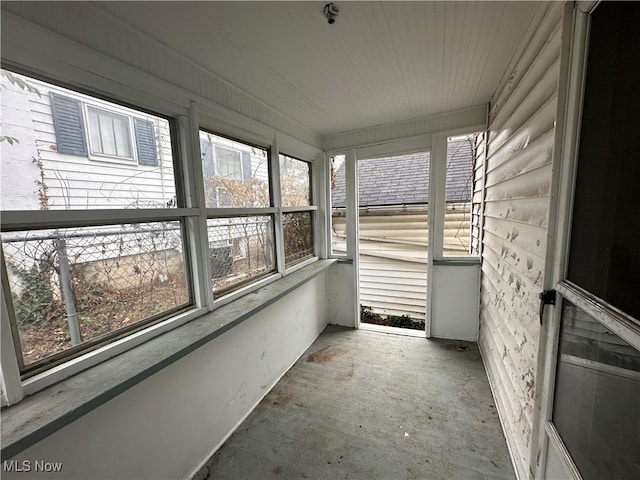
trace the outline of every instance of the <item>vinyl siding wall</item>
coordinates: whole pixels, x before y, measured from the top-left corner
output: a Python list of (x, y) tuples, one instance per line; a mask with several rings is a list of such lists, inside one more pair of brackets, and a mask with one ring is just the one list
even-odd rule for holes
[(552, 153), (557, 102), (563, 4), (553, 2), (542, 7), (492, 99), (489, 118), (486, 171), (476, 170), (476, 177), (485, 177), (485, 195), (482, 255), (481, 302), (479, 344), (519, 479), (528, 478), (539, 332), (538, 308), (545, 263)]
[[(403, 213), (401, 207), (395, 206), (360, 212), (359, 223), (359, 264), (360, 304), (372, 307), (376, 313), (387, 315), (408, 315), (414, 319), (426, 320), (427, 279), (428, 218), (426, 206), (413, 206)], [(469, 251), (470, 232), (469, 227), (470, 207), (468, 203), (448, 203), (445, 215), (444, 256), (458, 256)], [(333, 216), (333, 225), (335, 233), (333, 242), (335, 251), (344, 251), (345, 218), (341, 216)]]

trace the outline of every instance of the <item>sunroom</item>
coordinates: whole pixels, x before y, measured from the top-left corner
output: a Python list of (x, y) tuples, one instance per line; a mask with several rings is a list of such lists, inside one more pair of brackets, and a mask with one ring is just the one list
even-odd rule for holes
[[(388, 478), (640, 478), (640, 229), (638, 73), (640, 6), (631, 2), (10, 2), (2, 2), (1, 152), (2, 308), (2, 473), (7, 478)], [(374, 460), (376, 449), (353, 442), (390, 434), (374, 407), (396, 399), (391, 386), (406, 388), (401, 402), (413, 408), (417, 416), (396, 426), (397, 443), (367, 470), (358, 470), (334, 444), (349, 444), (361, 462)], [(290, 463), (283, 464), (270, 440), (254, 444), (262, 419), (280, 432), (307, 420), (306, 436), (283, 436)], [(488, 456), (476, 440), (458, 444), (445, 432), (484, 433), (504, 444), (504, 462)], [(457, 404), (462, 417), (471, 417), (477, 405), (494, 409), (495, 419), (476, 418), (473, 429), (435, 405)], [(453, 373), (461, 357), (482, 377), (476, 398), (469, 373)], [(404, 470), (408, 455), (417, 452), (426, 456)], [(358, 435), (334, 427), (351, 419)], [(253, 470), (238, 467), (254, 457), (259, 459)], [(342, 381), (337, 364), (340, 356), (347, 359)], [(408, 365), (401, 364), (410, 351), (418, 356)], [(304, 456), (313, 449), (322, 466)]]

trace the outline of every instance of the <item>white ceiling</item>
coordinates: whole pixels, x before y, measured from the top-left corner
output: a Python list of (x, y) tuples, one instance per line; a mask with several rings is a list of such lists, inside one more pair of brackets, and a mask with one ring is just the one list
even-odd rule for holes
[(537, 7), (537, 2), (334, 2), (341, 9), (336, 23), (330, 26), (322, 14), (325, 1), (285, 2), (103, 2), (99, 7), (151, 36), (208, 70), (319, 134), (326, 135), (476, 106), (488, 102), (504, 72)]

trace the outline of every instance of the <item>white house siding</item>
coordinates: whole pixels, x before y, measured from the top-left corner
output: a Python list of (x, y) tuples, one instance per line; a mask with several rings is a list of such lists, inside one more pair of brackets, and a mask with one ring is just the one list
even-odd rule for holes
[[(33, 118), (33, 129), (36, 140), (37, 156), (42, 165), (43, 179), (47, 187), (48, 205), (50, 209), (129, 208), (137, 205), (141, 206), (164, 207), (175, 197), (175, 191), (170, 134), (167, 122), (141, 112), (119, 107), (62, 89), (52, 88), (46, 84), (32, 81), (42, 95), (28, 94)], [(90, 105), (101, 106), (111, 111), (131, 115), (154, 123), (158, 166), (139, 165), (134, 161), (99, 159), (59, 153), (56, 146), (56, 139), (49, 93), (52, 91), (79, 100)]]
[(556, 114), (558, 74), (560, 58), (562, 2), (552, 2), (543, 5), (491, 102), (487, 155), (482, 262), (480, 333), (479, 344), (519, 478), (527, 478), (531, 437), (539, 330), (538, 308), (544, 268), (551, 173), (552, 147)]
[[(32, 124), (32, 113), (28, 96), (12, 85), (7, 78), (0, 78), (1, 89), (0, 98), (2, 117), (0, 123), (0, 135), (10, 137), (18, 141), (11, 143), (5, 141), (0, 143), (0, 203), (0, 209), (5, 210), (28, 209), (38, 209), (39, 205), (37, 193), (37, 184), (40, 174), (38, 166), (33, 161), (36, 157), (36, 142)], [(11, 191), (11, 196), (5, 193)]]
[[(361, 211), (359, 221), (359, 260), (360, 304), (373, 308), (376, 313), (387, 315), (408, 315), (415, 319), (424, 320), (426, 316), (427, 275), (428, 221), (425, 205), (418, 207), (407, 207), (407, 211), (402, 212), (402, 207), (387, 207), (372, 209), (367, 213)], [(468, 203), (448, 203), (445, 216), (444, 249), (445, 256), (453, 256), (469, 251), (470, 230), (469, 229), (470, 207)], [(339, 236), (344, 234), (344, 217), (334, 216), (333, 221), (335, 232), (333, 244), (335, 252), (344, 247), (344, 239)]]

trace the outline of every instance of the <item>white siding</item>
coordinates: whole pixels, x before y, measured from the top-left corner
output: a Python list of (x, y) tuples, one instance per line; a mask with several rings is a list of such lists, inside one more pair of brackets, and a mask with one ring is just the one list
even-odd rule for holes
[[(519, 479), (528, 478), (528, 471), (535, 388), (536, 362), (539, 332), (538, 295), (542, 290), (545, 257), (553, 138), (556, 114), (561, 30), (562, 2), (545, 5), (530, 30), (491, 102), (487, 151), (486, 173), (479, 167), (476, 172), (476, 181), (486, 175), (485, 212), (482, 260), (480, 331), (479, 343)], [(476, 202), (481, 194), (476, 187)], [(474, 242), (479, 233), (474, 229)]]
[[(360, 304), (373, 307), (375, 312), (386, 315), (408, 315), (415, 319), (426, 320), (427, 272), (428, 222), (425, 205), (417, 211), (402, 213), (398, 207), (393, 207), (377, 209), (375, 213), (360, 213), (359, 224), (359, 262)], [(445, 216), (444, 256), (458, 256), (463, 252), (468, 252), (470, 235), (469, 224), (470, 208), (468, 204), (448, 204)], [(333, 224), (335, 230), (334, 241), (334, 251), (344, 250), (344, 239), (340, 237), (345, 231), (344, 217), (334, 217)]]
[[(127, 208), (137, 204), (143, 206), (164, 207), (175, 197), (171, 142), (168, 122), (147, 114), (111, 104), (31, 79), (26, 79), (41, 94), (29, 93), (12, 85), (6, 86), (3, 95), (10, 94), (8, 102), (17, 107), (22, 106), (25, 111), (20, 114), (16, 108), (3, 109), (3, 121), (7, 121), (20, 127), (20, 133), (15, 135), (23, 139), (19, 145), (28, 145), (27, 137), (31, 137), (31, 144), (36, 143), (29, 158), (25, 158), (21, 148), (3, 148), (3, 169), (9, 176), (25, 170), (22, 166), (26, 163), (38, 174), (28, 183), (27, 194), (15, 199), (14, 192), (24, 187), (14, 178), (3, 186), (2, 199), (9, 209), (62, 209)], [(54, 92), (93, 105), (152, 122), (154, 126), (158, 166), (139, 165), (136, 160), (122, 160), (65, 154), (58, 152), (49, 92)], [(41, 181), (45, 187), (39, 200), (36, 180)]]

